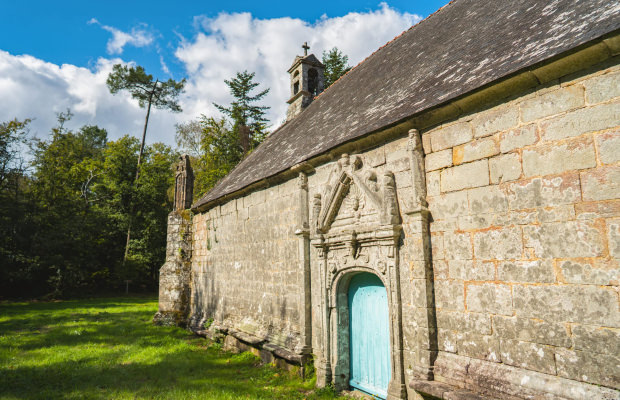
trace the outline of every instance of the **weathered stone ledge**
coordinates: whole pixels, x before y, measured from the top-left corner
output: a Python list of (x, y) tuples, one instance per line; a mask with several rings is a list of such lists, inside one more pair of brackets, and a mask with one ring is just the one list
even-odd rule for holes
[(221, 339), (224, 336), (229, 335), (242, 342), (242, 343), (258, 350), (262, 350), (267, 351), (277, 357), (285, 360), (290, 363), (297, 365), (303, 365), (307, 356), (303, 354), (298, 354), (280, 346), (268, 342), (267, 339), (240, 331), (223, 327), (218, 327), (210, 330), (190, 328), (191, 331), (198, 336), (204, 337), (213, 340)]
[(413, 380), (409, 382), (409, 387), (414, 390), (423, 395), (431, 396), (435, 398), (446, 400), (483, 400), (489, 398), (477, 394), (471, 391), (459, 388), (445, 383), (435, 381)]

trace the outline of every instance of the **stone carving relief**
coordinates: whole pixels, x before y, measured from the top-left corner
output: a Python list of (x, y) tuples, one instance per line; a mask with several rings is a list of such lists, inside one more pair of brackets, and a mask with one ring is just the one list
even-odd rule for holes
[(361, 156), (344, 154), (333, 168), (322, 192), (314, 196), (312, 204), (311, 243), (317, 250), (318, 258), (312, 267), (319, 278), (321, 301), (322, 350), (317, 365), (320, 378), (326, 383), (332, 382), (339, 386), (348, 386), (348, 327), (332, 321), (347, 320), (338, 315), (347, 311), (343, 295), (350, 278), (356, 272), (371, 272), (378, 276), (385, 284), (390, 312), (390, 337), (392, 352), (392, 380), (388, 389), (391, 398), (406, 398), (402, 360), (402, 337), (401, 308), (398, 256), (398, 248), (402, 227), (395, 179), (392, 172), (367, 168)]
[(187, 154), (183, 154), (179, 158), (176, 168), (175, 182), (174, 211), (181, 211), (190, 208), (192, 203), (194, 179), (193, 171), (190, 163), (190, 159)]
[(368, 203), (378, 215), (380, 225), (400, 224), (400, 217), (396, 195), (396, 186), (393, 173), (387, 171), (382, 173), (380, 183), (376, 171), (371, 169), (366, 170), (360, 156), (351, 156), (344, 154), (331, 172), (322, 195), (318, 194), (314, 196), (313, 211), (313, 219), (316, 233), (324, 233), (329, 231), (337, 215), (350, 216), (359, 220)]

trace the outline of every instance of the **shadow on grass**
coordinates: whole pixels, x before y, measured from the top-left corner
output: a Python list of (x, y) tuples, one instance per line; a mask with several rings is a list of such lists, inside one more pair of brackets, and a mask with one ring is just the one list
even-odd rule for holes
[(217, 399), (291, 399), (314, 398), (299, 382), (291, 384), (287, 377), (269, 368), (256, 368), (254, 359), (245, 355), (230, 355), (206, 346), (206, 342), (178, 328), (152, 326), (151, 319), (157, 307), (154, 299), (127, 298), (54, 303), (0, 304), (0, 398), (39, 399), (108, 398)]

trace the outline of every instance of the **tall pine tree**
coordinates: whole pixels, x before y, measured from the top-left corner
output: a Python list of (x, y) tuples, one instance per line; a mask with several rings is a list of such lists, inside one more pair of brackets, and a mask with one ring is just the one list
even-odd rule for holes
[(348, 72), (351, 68), (348, 64), (348, 56), (344, 55), (336, 46), (327, 52), (324, 51), (322, 57), (322, 62), (325, 66), (324, 73), (325, 88), (327, 88), (342, 76)]
[(214, 103), (215, 107), (227, 116), (231, 118), (233, 127), (233, 132), (239, 139), (239, 145), (243, 156), (253, 149), (265, 139), (267, 119), (264, 114), (270, 107), (254, 105), (266, 96), (270, 89), (268, 88), (253, 95), (250, 93), (260, 84), (254, 81), (255, 73), (250, 73), (245, 71), (236, 73), (236, 77), (225, 81), (234, 99), (229, 107), (222, 106)]

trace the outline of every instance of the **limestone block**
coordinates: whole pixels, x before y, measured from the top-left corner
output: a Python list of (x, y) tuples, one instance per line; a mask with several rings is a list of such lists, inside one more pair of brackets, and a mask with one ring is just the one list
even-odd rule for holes
[(488, 313), (506, 315), (512, 315), (512, 299), (511, 290), (509, 285), (490, 283), (484, 283), (482, 284), (466, 284), (467, 294), (466, 302), (468, 311), (484, 313)]
[(435, 280), (440, 279), (448, 279), (449, 275), (449, 270), (447, 262), (444, 260), (433, 260), (433, 275)]
[(603, 241), (603, 235), (600, 228), (594, 222), (585, 220), (580, 220), (576, 221), (571, 221), (543, 224), (536, 226), (523, 226), (523, 235), (525, 242), (525, 246), (533, 249), (537, 257), (544, 258), (566, 258), (595, 257), (602, 256), (605, 247)]
[(375, 168), (386, 163), (386, 159), (384, 147), (382, 146), (378, 148), (365, 153), (364, 158), (365, 162), (371, 167)]
[(496, 186), (487, 186), (468, 190), (467, 191), (470, 209), (472, 214), (496, 213), (508, 211), (508, 201), (505, 193)]
[[(415, 307), (426, 307), (427, 304), (429, 304), (429, 296), (431, 295), (426, 289), (426, 279), (415, 279), (411, 281), (412, 305)], [(445, 281), (437, 281), (440, 282), (445, 283)], [(461, 286), (461, 292), (462, 290), (462, 284)], [(449, 290), (449, 288), (445, 290)]]
[(551, 222), (566, 221), (575, 219), (575, 208), (572, 204), (570, 205), (562, 205), (557, 207), (541, 208), (537, 210), (537, 218), (539, 222), (543, 223), (547, 222)]
[(433, 171), (439, 169), (447, 167), (452, 166), (452, 160), (453, 156), (452, 153), (452, 149), (447, 149), (429, 154), (425, 156), (425, 167), (427, 172)]
[(531, 286), (513, 285), (514, 307), (517, 317), (528, 318), (536, 318), (551, 322), (573, 322), (613, 327), (620, 327), (620, 314), (618, 310), (616, 293), (612, 290), (593, 286), (569, 285)]
[(554, 206), (574, 203), (581, 200), (581, 187), (578, 173), (570, 173), (558, 176), (530, 179), (509, 184), (506, 190), (508, 195), (509, 203), (509, 209), (514, 210)]
[(526, 122), (546, 117), (583, 106), (585, 102), (583, 85), (573, 85), (572, 86), (564, 87), (526, 100), (520, 104), (521, 114), (522, 121)]
[[(412, 183), (412, 178), (411, 173), (409, 169), (405, 170), (394, 173), (394, 178), (396, 183), (396, 187), (397, 187), (399, 191), (399, 195), (401, 202), (406, 198), (408, 202), (412, 198), (413, 194)], [(411, 197), (407, 197), (408, 194)], [(403, 194), (401, 197), (401, 192)]]
[(540, 123), (540, 127), (541, 139), (545, 141), (556, 140), (580, 135), (584, 133), (612, 128), (620, 125), (620, 102), (613, 102), (576, 110)]
[(582, 191), (583, 199), (584, 201), (607, 200), (620, 198), (620, 166), (607, 166), (588, 171), (581, 172)]
[(474, 230), (485, 229), (493, 225), (497, 224), (497, 214), (478, 214), (472, 215), (462, 216), (458, 218), (458, 229), (466, 231), (467, 230)]
[(457, 334), (455, 331), (443, 329), (438, 329), (437, 334), (438, 350), (453, 353), (457, 353)]
[(431, 137), (430, 133), (423, 133), (422, 136), (422, 142), (424, 154), (429, 154), (432, 152)]
[(620, 260), (620, 219), (606, 220), (607, 230), (607, 236), (610, 256), (614, 257), (616, 260)]
[(501, 260), (520, 259), (523, 251), (523, 245), (521, 231), (520, 227), (510, 227), (474, 233), (474, 252), (478, 260)]
[(466, 281), (487, 281), (494, 280), (495, 276), (495, 264), (488, 262), (479, 262), (475, 263), (471, 260), (448, 260), (449, 276), (454, 279), (458, 279)]
[(610, 329), (586, 325), (573, 325), (571, 328), (573, 341), (574, 345), (574, 349), (584, 351), (601, 354), (620, 355), (620, 331), (616, 329)]
[(457, 345), (459, 354), (479, 359), (496, 362), (500, 362), (500, 351), (499, 340), (492, 336), (482, 335), (470, 332), (465, 332), (457, 334)]
[(498, 266), (498, 279), (505, 282), (519, 282), (548, 283), (555, 282), (555, 278), (552, 261), (547, 259), (548, 260), (520, 261), (513, 261), (500, 263)]
[(592, 139), (589, 137), (572, 139), (564, 142), (538, 146), (524, 150), (522, 156), (523, 172), (526, 177), (531, 176), (558, 174), (567, 171), (590, 168), (596, 166), (596, 156)]
[(467, 194), (464, 190), (459, 192), (449, 193), (438, 196), (432, 197), (428, 199), (429, 206), (433, 219), (437, 220), (455, 218), (461, 215), (467, 215), (469, 211)]
[(472, 161), (490, 157), (499, 153), (499, 147), (496, 140), (492, 137), (470, 142), (453, 148), (453, 163), (456, 165)]
[(530, 124), (511, 129), (500, 135), (499, 143), (501, 152), (506, 153), (516, 149), (522, 148), (526, 146), (534, 144), (538, 140), (537, 125), (535, 124)]
[(511, 106), (507, 107), (499, 107), (480, 113), (473, 118), (472, 123), (475, 137), (481, 137), (488, 136), (496, 132), (505, 130), (517, 125), (519, 116), (519, 109), (515, 106)]
[(586, 92), (586, 101), (590, 104), (598, 103), (613, 99), (614, 98), (620, 96), (620, 73), (618, 71), (594, 77), (583, 81)]
[(544, 344), (569, 348), (571, 345), (571, 341), (565, 324), (551, 323), (540, 320), (519, 318), (516, 317), (492, 316), (493, 326), (493, 330), (496, 335), (503, 339), (512, 339), (520, 341)]
[(578, 219), (585, 219), (604, 218), (618, 216), (620, 215), (620, 199), (603, 202), (587, 202), (575, 204), (575, 213)]
[(456, 191), (462, 189), (489, 185), (489, 177), (488, 160), (481, 160), (445, 169), (441, 171), (441, 192), (447, 192)]
[(491, 183), (494, 184), (517, 180), (522, 174), (521, 160), (518, 153), (512, 153), (503, 155), (489, 159), (490, 179)]
[(462, 281), (448, 280), (450, 281), (435, 281), (435, 302), (438, 309), (447, 310), (464, 310), (464, 286)]
[(457, 225), (457, 221), (454, 219), (451, 219), (447, 220), (441, 220), (434, 222), (431, 223), (431, 232), (443, 232), (451, 230), (457, 230), (458, 226)]
[(431, 239), (432, 259), (435, 260), (441, 260), (445, 258), (444, 245), (444, 238), (443, 234), (439, 234), (435, 235), (431, 235)]
[(407, 170), (410, 168), (410, 158), (409, 151), (405, 148), (400, 148), (393, 151), (385, 151), (386, 159), (386, 163), (389, 170), (395, 173), (396, 172)]
[(611, 131), (595, 135), (595, 139), (597, 148), (598, 149), (599, 159), (602, 164), (611, 164), (620, 161), (620, 131)]
[(514, 366), (545, 373), (555, 375), (556, 372), (554, 354), (551, 347), (539, 344), (506, 339), (500, 340), (500, 349), (501, 359), (503, 363)]
[(588, 352), (576, 351), (561, 348), (557, 348), (555, 353), (557, 370), (558, 376), (610, 387), (620, 389), (620, 359), (617, 355), (609, 354), (611, 355), (593, 354)]
[(445, 254), (445, 258), (449, 260), (472, 260), (472, 248), (469, 233), (460, 233), (446, 232), (444, 236)]
[(436, 196), (440, 195), (440, 171), (433, 171), (426, 174), (427, 196)]
[(578, 260), (565, 260), (560, 263), (560, 269), (565, 282), (569, 283), (580, 284), (609, 285), (620, 285), (620, 265), (616, 259), (604, 260), (595, 260), (589, 261), (576, 259)]
[(433, 152), (442, 150), (453, 147), (457, 145), (465, 143), (471, 140), (473, 136), (472, 128), (470, 122), (463, 122), (441, 127), (435, 130), (430, 133), (431, 144)]
[(489, 335), (491, 334), (491, 317), (487, 314), (483, 313), (465, 312), (457, 312), (441, 310), (437, 312), (437, 327), (443, 329), (461, 332), (477, 332), (478, 334)]

